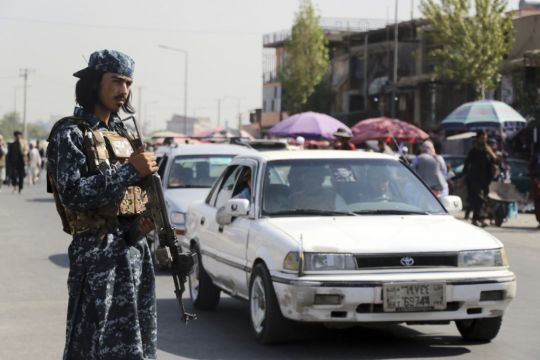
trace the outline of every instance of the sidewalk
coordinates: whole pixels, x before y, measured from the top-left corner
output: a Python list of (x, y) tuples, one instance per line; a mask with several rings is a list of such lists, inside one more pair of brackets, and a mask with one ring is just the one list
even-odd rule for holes
[[(508, 219), (502, 224), (501, 228), (509, 227), (514, 228), (520, 228), (532, 230), (537, 228), (538, 224), (535, 217), (534, 213), (519, 213), (514, 218)], [(470, 220), (464, 220), (464, 212), (462, 211), (455, 217), (461, 220), (465, 221), (469, 223), (472, 221)], [(497, 226), (493, 224), (485, 228), (485, 230), (495, 229)], [(540, 229), (539, 232), (540, 235)]]

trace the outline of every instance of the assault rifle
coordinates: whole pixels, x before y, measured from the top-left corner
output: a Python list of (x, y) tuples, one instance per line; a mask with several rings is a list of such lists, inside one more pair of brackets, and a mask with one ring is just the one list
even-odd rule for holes
[[(173, 279), (175, 288), (174, 292), (180, 307), (182, 320), (186, 323), (190, 320), (196, 320), (196, 314), (186, 313), (182, 300), (182, 296), (185, 290), (185, 283), (192, 270), (196, 254), (189, 252), (183, 252), (179, 240), (176, 238), (175, 229), (172, 225), (166, 207), (160, 175), (156, 173), (143, 178), (142, 188), (146, 191), (148, 199), (146, 206), (146, 211), (140, 216), (146, 216), (151, 218), (155, 224), (160, 246), (156, 250), (156, 256), (160, 264), (163, 264), (170, 269)], [(126, 129), (121, 130), (131, 143), (133, 148), (136, 149), (143, 145), (136, 121), (132, 115), (127, 118), (122, 120), (122, 122), (133, 120), (136, 132), (138, 137), (136, 138), (127, 133)]]

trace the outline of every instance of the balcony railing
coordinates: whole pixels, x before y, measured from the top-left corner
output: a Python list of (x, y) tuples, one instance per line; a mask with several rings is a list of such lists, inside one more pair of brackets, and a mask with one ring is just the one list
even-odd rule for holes
[[(363, 32), (365, 31), (379, 29), (384, 27), (389, 24), (386, 20), (380, 19), (343, 18), (320, 18), (320, 26), (327, 32), (338, 31)], [(263, 46), (280, 43), (285, 41), (289, 38), (291, 33), (290, 30), (283, 30), (263, 35)]]

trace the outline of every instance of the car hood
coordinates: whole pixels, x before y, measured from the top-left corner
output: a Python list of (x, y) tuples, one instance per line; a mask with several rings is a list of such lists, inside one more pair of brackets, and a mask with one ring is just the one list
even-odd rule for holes
[(192, 203), (198, 201), (203, 201), (206, 197), (210, 190), (210, 188), (184, 188), (182, 189), (168, 189), (164, 194), (169, 210), (172, 211), (187, 212), (188, 206)]
[(449, 215), (416, 215), (398, 216), (390, 215), (368, 216), (360, 216), (266, 218), (269, 225), (277, 228), (299, 242), (302, 240), (304, 251), (315, 252), (387, 253), (416, 252), (448, 252), (466, 250), (487, 249), (501, 247), (500, 241), (482, 229), (468, 224)]

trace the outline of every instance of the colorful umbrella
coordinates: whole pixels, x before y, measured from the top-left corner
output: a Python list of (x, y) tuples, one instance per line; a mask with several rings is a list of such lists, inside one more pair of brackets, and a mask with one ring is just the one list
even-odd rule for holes
[(410, 123), (396, 119), (382, 117), (378, 118), (375, 118), (363, 120), (352, 127), (353, 136), (352, 141), (354, 143), (362, 143), (368, 140), (387, 140), (387, 138), (393, 138), (397, 141), (407, 141), (411, 143), (425, 140), (430, 137), (427, 133)]
[(511, 127), (520, 128), (525, 126), (527, 122), (519, 113), (510, 106), (503, 102), (491, 100), (483, 100), (466, 103), (460, 106), (451, 113), (442, 121), (441, 126), (446, 130), (473, 130), (483, 128), (494, 127), (498, 128), (503, 127)]
[(268, 135), (279, 137), (294, 137), (301, 136), (307, 139), (317, 140), (322, 138), (333, 141), (334, 137), (332, 134), (340, 128), (344, 128), (351, 135), (351, 131), (348, 127), (338, 120), (328, 115), (314, 112), (304, 112), (288, 117), (277, 124), (268, 131)]

